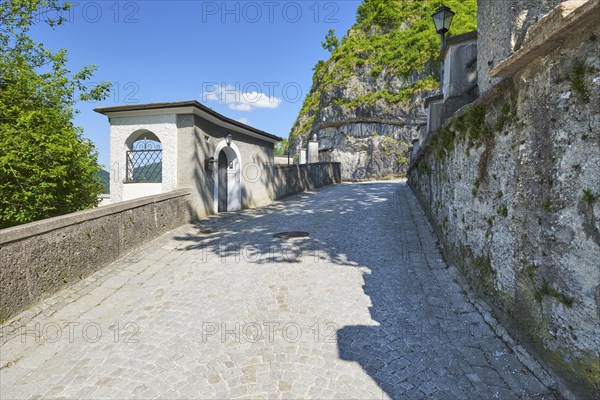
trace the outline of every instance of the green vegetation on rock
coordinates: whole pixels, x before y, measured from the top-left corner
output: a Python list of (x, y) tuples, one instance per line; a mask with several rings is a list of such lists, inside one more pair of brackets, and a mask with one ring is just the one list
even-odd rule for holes
[(590, 95), (586, 81), (585, 76), (586, 72), (588, 69), (585, 63), (579, 62), (569, 70), (569, 79), (571, 83), (572, 87), (576, 94), (579, 100), (584, 103), (588, 103), (590, 99)]
[[(332, 105), (349, 109), (376, 104), (405, 104), (417, 92), (436, 89), (439, 85), (437, 81), (437, 63), (439, 52), (440, 39), (434, 28), (431, 15), (440, 5), (440, 1), (416, 0), (364, 0), (358, 8), (356, 23), (339, 42), (332, 32), (328, 33), (322, 45), (333, 53), (328, 61), (320, 60), (314, 68), (313, 86), (306, 98), (297, 120), (290, 134), (290, 141), (308, 137), (317, 113), (322, 109)], [(457, 12), (449, 35), (454, 35), (476, 30), (477, 0), (447, 0), (443, 3)], [(367, 88), (367, 92), (343, 91), (351, 77), (359, 77), (363, 82), (378, 81), (378, 84)], [(391, 84), (392, 80), (399, 80), (405, 83), (400, 87)], [(346, 93), (343, 97), (330, 95), (342, 91)], [(416, 72), (420, 78), (415, 81), (412, 76)]]

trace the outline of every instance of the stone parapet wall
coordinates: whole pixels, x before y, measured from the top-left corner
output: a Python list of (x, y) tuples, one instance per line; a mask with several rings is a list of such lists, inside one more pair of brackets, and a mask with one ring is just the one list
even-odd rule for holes
[(409, 183), (436, 230), (446, 257), (460, 268), (478, 294), (489, 302), (497, 316), (518, 339), (548, 367), (555, 372), (561, 383), (561, 391), (569, 398), (600, 399), (600, 213), (600, 40), (600, 30), (595, 23), (580, 26), (559, 46), (526, 64), (501, 84), (493, 87), (472, 105), (459, 111), (449, 123), (432, 134), (409, 168)]
[(325, 186), (337, 183), (341, 183), (341, 164), (334, 162), (321, 162), (309, 164), (284, 166), (274, 166), (272, 183), (273, 185), (273, 191), (275, 198), (281, 198), (292, 194)]
[(171, 192), (142, 198), (18, 226), (0, 231), (0, 321), (5, 320), (55, 292), (64, 286), (80, 280), (135, 249), (139, 245), (177, 227), (190, 222), (190, 190), (178, 190)]

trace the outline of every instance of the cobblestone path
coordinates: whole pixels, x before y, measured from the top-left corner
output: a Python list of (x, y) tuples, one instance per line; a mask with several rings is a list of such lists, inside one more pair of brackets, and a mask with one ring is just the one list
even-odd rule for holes
[[(456, 270), (445, 265), (423, 215), (405, 182), (394, 181), (363, 184), (344, 184), (293, 197), (261, 209), (217, 216), (177, 229), (135, 251), (127, 257), (19, 315), (2, 328), (0, 398), (307, 398), (550, 399), (556, 397), (517, 357), (517, 353), (500, 340), (462, 290)], [(306, 231), (310, 237), (277, 240), (273, 234), (283, 231)]]

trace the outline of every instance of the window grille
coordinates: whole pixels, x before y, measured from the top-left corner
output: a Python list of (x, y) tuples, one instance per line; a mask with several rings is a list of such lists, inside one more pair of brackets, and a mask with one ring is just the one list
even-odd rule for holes
[(160, 142), (145, 139), (134, 142), (131, 150), (126, 152), (126, 182), (131, 183), (158, 183), (162, 182), (162, 146)]

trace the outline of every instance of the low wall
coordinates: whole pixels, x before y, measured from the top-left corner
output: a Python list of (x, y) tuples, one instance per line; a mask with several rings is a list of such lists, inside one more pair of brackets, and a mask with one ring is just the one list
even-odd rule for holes
[(0, 301), (0, 322), (8, 319), (29, 306), (54, 293), (62, 287), (85, 277), (119, 258), (139, 245), (177, 227), (190, 222), (189, 200), (190, 190), (178, 190), (172, 192), (146, 197), (18, 226), (0, 231), (0, 289), (2, 293)]
[(284, 166), (273, 165), (273, 181), (275, 198), (279, 198), (303, 191), (341, 182), (341, 164), (333, 162), (321, 162), (309, 164)]
[(488, 301), (503, 324), (533, 353), (561, 379), (563, 394), (571, 398), (600, 399), (600, 212), (600, 75), (600, 30), (597, 25), (584, 26), (563, 42), (547, 43), (548, 51), (520, 67), (513, 77), (496, 86), (432, 135), (410, 167), (409, 183), (436, 230), (446, 257), (460, 268), (478, 294)]

